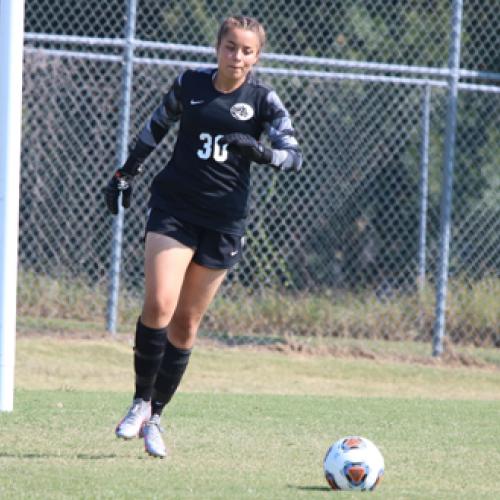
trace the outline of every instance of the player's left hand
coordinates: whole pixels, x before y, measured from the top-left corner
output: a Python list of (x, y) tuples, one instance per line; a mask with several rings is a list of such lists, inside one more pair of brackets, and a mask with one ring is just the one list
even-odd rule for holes
[(229, 151), (236, 153), (251, 161), (261, 164), (269, 164), (272, 160), (272, 150), (266, 147), (251, 136), (247, 134), (237, 133), (232, 133), (224, 136), (221, 142), (222, 145), (227, 143)]
[(105, 188), (105, 197), (108, 210), (115, 216), (118, 212), (118, 204), (121, 193), (122, 196), (122, 206), (125, 208), (129, 208), (132, 191), (131, 181), (132, 177), (126, 173), (122, 169), (118, 169), (115, 173)]

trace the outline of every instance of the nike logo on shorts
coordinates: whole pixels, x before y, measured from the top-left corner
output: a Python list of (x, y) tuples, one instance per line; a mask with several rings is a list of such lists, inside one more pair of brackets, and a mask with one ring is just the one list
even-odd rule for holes
[(230, 254), (230, 256), (234, 256), (238, 254), (238, 250), (234, 250), (236, 251), (231, 251)]
[(199, 100), (191, 99), (190, 104), (192, 105), (196, 105), (201, 104), (205, 101), (203, 100)]

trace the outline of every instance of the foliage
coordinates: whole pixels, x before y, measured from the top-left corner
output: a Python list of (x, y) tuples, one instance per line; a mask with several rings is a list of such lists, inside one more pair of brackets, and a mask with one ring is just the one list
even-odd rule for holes
[[(261, 75), (275, 87), (291, 112), (305, 155), (304, 172), (297, 176), (280, 176), (277, 183), (266, 174), (254, 176), (255, 192), (248, 234), (248, 248), (257, 250), (237, 268), (235, 281), (242, 284), (249, 329), (266, 333), (279, 329), (304, 335), (428, 337), (432, 329), (433, 301), (430, 293), (423, 307), (417, 299), (422, 92), (417, 86), (392, 85), (320, 79)], [(101, 190), (116, 163), (121, 65), (25, 53), (23, 136), (20, 236), (20, 265), (30, 273), (20, 277), (21, 314), (80, 319), (103, 318), (111, 242), (111, 222), (102, 203)], [(210, 0), (138, 1), (137, 38), (212, 46), (219, 21), (228, 14), (240, 12), (260, 18), (268, 29), (268, 51), (356, 61), (385, 62), (441, 68), (447, 65), (452, 3), (445, 0), (377, 0), (268, 2), (241, 0), (228, 4)], [(459, 95), (450, 262), (451, 294), (448, 316), (452, 338), (497, 345), (498, 320), (487, 294), (498, 289), (500, 217), (499, 208), (500, 103), (496, 94), (461, 91)], [(123, 36), (126, 0), (74, 2), (70, 1), (26, 0), (26, 31), (118, 38)], [(148, 186), (155, 171), (166, 163), (173, 141), (173, 133), (148, 161), (148, 172), (134, 195), (138, 205), (129, 213), (124, 231), (122, 272), (127, 278), (122, 290), (121, 321), (131, 322), (139, 309), (142, 283), (142, 232)], [(464, 2), (461, 61), (464, 68), (492, 71), (499, 67), (497, 0)], [(432, 88), (431, 104), (427, 254), (427, 275), (431, 281), (436, 272), (447, 90)], [(179, 67), (173, 65), (157, 67), (138, 64), (134, 68), (131, 137), (140, 127)], [(233, 292), (226, 290), (215, 310), (225, 320), (209, 319), (215, 329), (234, 328), (237, 304), (232, 303)], [(316, 182), (314, 172), (322, 172), (331, 182)], [(167, 57), (185, 59), (193, 55), (174, 52)], [(299, 69), (319, 69), (304, 62)], [(212, 54), (201, 58), (213, 62)]]
[[(265, 343), (267, 339), (295, 337), (383, 339), (388, 340), (430, 340), (432, 331), (434, 314), (434, 289), (428, 284), (421, 293), (399, 294), (389, 297), (378, 297), (374, 294), (325, 290), (321, 293), (292, 292), (284, 293), (282, 288), (265, 288), (255, 293), (233, 287), (231, 296), (218, 295), (209, 310), (202, 326), (203, 330), (217, 336), (223, 334), (237, 343), (239, 336), (253, 334), (255, 343)], [(101, 286), (92, 286), (79, 279), (52, 278), (30, 272), (22, 272), (19, 279), (18, 296), (18, 316), (78, 320), (96, 324), (98, 330), (104, 327), (106, 289)], [(497, 299), (500, 294), (500, 280), (491, 276), (471, 285), (460, 279), (450, 281), (447, 318), (447, 333), (454, 343), (500, 347), (498, 325), (500, 320)], [(124, 291), (119, 302), (119, 322), (123, 329), (132, 329), (141, 309), (141, 299)], [(53, 332), (58, 330), (57, 324), (52, 324)]]

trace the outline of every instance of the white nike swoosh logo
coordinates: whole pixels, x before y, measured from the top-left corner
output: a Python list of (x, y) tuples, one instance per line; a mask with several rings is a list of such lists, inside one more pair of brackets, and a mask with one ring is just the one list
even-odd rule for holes
[(234, 256), (238, 254), (238, 251), (233, 251), (229, 254), (232, 256)]
[(204, 100), (196, 100), (192, 99), (190, 102), (191, 105), (195, 105), (200, 104), (204, 102)]

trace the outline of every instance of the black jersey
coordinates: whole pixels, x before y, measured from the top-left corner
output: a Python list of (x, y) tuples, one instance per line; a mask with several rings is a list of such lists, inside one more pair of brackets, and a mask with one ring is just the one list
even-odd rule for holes
[(288, 113), (274, 90), (263, 84), (251, 72), (242, 86), (230, 93), (219, 92), (213, 84), (216, 69), (186, 70), (177, 77), (173, 85), (140, 134), (124, 168), (135, 170), (150, 152), (156, 147), (174, 122), (181, 120), (173, 155), (165, 168), (155, 177), (151, 187), (150, 207), (165, 209), (184, 220), (223, 232), (235, 234), (243, 234), (247, 214), (250, 188), (250, 161), (235, 153), (229, 152), (226, 145), (220, 143), (225, 134), (237, 132), (247, 134), (258, 140), (264, 131), (268, 135), (272, 148), (272, 165), (279, 170), (299, 170), (301, 166), (301, 156)]

